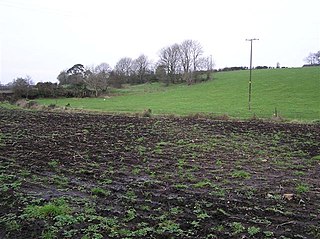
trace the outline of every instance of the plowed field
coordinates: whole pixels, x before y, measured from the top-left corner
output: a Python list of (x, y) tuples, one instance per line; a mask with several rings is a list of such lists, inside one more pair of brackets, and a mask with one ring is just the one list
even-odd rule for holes
[(254, 121), (241, 122), (186, 118), (146, 118), (117, 115), (77, 114), (0, 109), (0, 238), (220, 238), (320, 238), (320, 125), (273, 123)]

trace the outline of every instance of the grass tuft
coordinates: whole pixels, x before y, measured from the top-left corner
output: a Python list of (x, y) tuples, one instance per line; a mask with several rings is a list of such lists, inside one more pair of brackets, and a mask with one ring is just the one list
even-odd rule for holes
[(58, 199), (53, 202), (50, 202), (42, 206), (32, 205), (28, 205), (25, 210), (25, 214), (30, 218), (37, 218), (42, 219), (50, 217), (56, 217), (54, 216), (64, 215), (68, 214), (71, 210), (67, 203), (62, 199)]

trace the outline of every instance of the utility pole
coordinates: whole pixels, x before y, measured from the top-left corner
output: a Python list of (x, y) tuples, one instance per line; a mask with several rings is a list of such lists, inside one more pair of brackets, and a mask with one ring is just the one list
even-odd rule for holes
[(250, 54), (250, 69), (249, 84), (249, 94), (248, 107), (250, 111), (251, 109), (251, 100), (252, 84), (252, 42), (256, 40), (260, 40), (259, 39), (253, 38), (251, 39), (246, 39), (246, 41), (250, 41), (251, 45)]

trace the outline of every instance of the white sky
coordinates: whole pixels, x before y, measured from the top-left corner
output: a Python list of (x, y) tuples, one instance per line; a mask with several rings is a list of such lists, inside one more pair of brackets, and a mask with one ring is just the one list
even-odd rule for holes
[(120, 58), (125, 57), (137, 58), (140, 54), (144, 54), (154, 61), (158, 59), (157, 54), (161, 48), (187, 39), (198, 40), (202, 45), (207, 56), (212, 55), (217, 68), (249, 65), (250, 43), (245, 41), (246, 38), (260, 38), (253, 45), (253, 66), (266, 65), (275, 67), (277, 62), (282, 66), (294, 67), (303, 65), (305, 57), (311, 52), (317, 52), (320, 48), (320, 23), (319, 18), (320, 0), (171, 0), (50, 0), (0, 0), (0, 83), (5, 84), (18, 77), (30, 76), (34, 82), (56, 81), (57, 76), (61, 70), (67, 69), (78, 63), (85, 65), (99, 64), (103, 62), (109, 63), (113, 67)]

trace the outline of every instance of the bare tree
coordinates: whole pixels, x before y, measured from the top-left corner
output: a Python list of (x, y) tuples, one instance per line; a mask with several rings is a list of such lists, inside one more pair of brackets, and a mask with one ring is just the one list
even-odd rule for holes
[(192, 40), (184, 40), (180, 46), (180, 57), (181, 63), (183, 70), (183, 78), (189, 85), (191, 82), (191, 50)]
[(138, 58), (134, 60), (133, 65), (134, 70), (139, 79), (139, 83), (144, 83), (146, 81), (145, 78), (146, 74), (148, 71), (151, 64), (151, 63), (148, 59), (148, 57), (142, 54)]
[(109, 78), (111, 70), (111, 68), (109, 64), (105, 63), (101, 63), (100, 65), (93, 67), (95, 66), (87, 67), (86, 70), (85, 77), (83, 78), (85, 82), (89, 89), (91, 89), (95, 91), (95, 96), (97, 97), (101, 91), (102, 91), (106, 90), (109, 85)]
[(319, 64), (320, 64), (320, 51), (319, 51), (315, 53), (314, 52), (316, 59), (316, 63)]
[(158, 64), (162, 66), (165, 70), (168, 75), (169, 78), (172, 84), (175, 80), (177, 74), (180, 73), (180, 48), (178, 44), (173, 44), (173, 45), (161, 49), (159, 55), (160, 59)]
[(124, 82), (128, 82), (129, 81), (129, 77), (132, 75), (133, 71), (133, 62), (132, 58), (127, 57), (123, 57), (125, 58), (122, 58), (117, 62), (114, 70), (116, 75), (121, 78), (122, 78)]
[(307, 56), (304, 60), (311, 65), (316, 64), (320, 64), (320, 51), (316, 52), (318, 53), (309, 53), (308, 58)]
[(106, 74), (104, 75), (108, 76), (112, 69), (108, 63), (103, 63), (99, 64), (99, 65), (95, 67), (95, 72), (99, 74), (99, 73)]
[(309, 53), (309, 54), (305, 59), (306, 62), (312, 65), (313, 64), (315, 64), (315, 60), (316, 61), (314, 53)]
[[(206, 80), (210, 80), (212, 77), (213, 72), (214, 64), (212, 57), (213, 56), (208, 56), (210, 57), (200, 57), (198, 60), (198, 62), (197, 71), (201, 71), (199, 73), (203, 75), (204, 71), (206, 75), (205, 81)], [(201, 79), (202, 80), (204, 80), (203, 76)]]
[(198, 60), (198, 65), (197, 70), (199, 70), (213, 72), (214, 64), (214, 60), (213, 62), (212, 56), (208, 56), (210, 57), (200, 57)]
[(199, 66), (201, 62), (201, 59), (200, 59), (203, 54), (203, 49), (201, 45), (198, 41), (191, 40), (191, 57), (192, 67), (193, 65), (192, 71), (197, 71)]
[(181, 43), (180, 48), (180, 59), (184, 74), (183, 75), (184, 80), (190, 85), (193, 81), (192, 76), (192, 72), (196, 71), (200, 63), (200, 58), (203, 54), (203, 50), (201, 45), (198, 41), (190, 40), (186, 40)]

